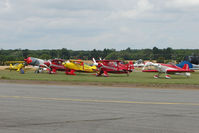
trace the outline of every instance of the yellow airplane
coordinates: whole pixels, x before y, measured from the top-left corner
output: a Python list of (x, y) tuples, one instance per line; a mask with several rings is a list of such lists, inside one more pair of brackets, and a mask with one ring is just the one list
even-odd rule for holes
[(71, 75), (75, 75), (74, 71), (75, 73), (75, 71), (79, 72), (83, 72), (92, 73), (97, 71), (98, 70), (96, 66), (94, 65), (89, 65), (85, 63), (81, 60), (69, 60), (67, 61), (62, 63), (66, 68), (66, 74)]
[[(25, 67), (24, 62), (25, 61), (7, 61), (3, 63), (6, 64), (10, 64), (8, 69), (11, 71), (14, 70), (19, 71)], [(13, 66), (13, 64), (14, 64), (14, 65)]]
[(24, 64), (20, 63), (18, 63), (14, 65), (10, 64), (9, 70), (12, 71), (10, 70), (14, 70), (19, 71), (25, 67)]

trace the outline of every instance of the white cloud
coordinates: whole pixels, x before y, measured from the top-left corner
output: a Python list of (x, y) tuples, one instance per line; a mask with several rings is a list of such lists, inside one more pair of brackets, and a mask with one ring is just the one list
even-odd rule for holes
[(197, 35), (199, 31), (197, 30), (199, 18), (198, 12), (199, 6), (199, 0), (167, 0), (165, 1), (155, 0), (79, 0), (6, 0), (0, 0), (0, 48), (34, 48), (38, 49), (45, 48), (60, 48), (65, 47), (71, 49), (94, 49), (92, 48), (100, 49), (109, 48), (124, 49), (128, 47), (137, 48), (152, 48), (155, 44), (160, 47), (171, 46), (177, 48), (197, 48), (197, 42), (199, 42)]
[(194, 9), (199, 8), (199, 1), (197, 0), (169, 0), (167, 1), (166, 2), (167, 7), (175, 8), (183, 10), (187, 9), (192, 10), (193, 10), (194, 7)]
[(11, 6), (9, 2), (9, 0), (4, 0), (0, 1), (0, 14), (1, 14), (10, 10)]
[[(134, 19), (142, 17), (147, 15), (149, 11), (153, 9), (153, 4), (151, 3), (147, 0), (138, 0), (140, 1), (136, 1), (138, 2), (131, 5), (130, 4), (125, 6), (127, 6), (127, 8), (117, 8), (119, 9), (115, 11), (114, 9), (113, 13), (112, 11), (111, 18), (115, 19), (113, 18), (118, 19), (125, 18)], [(130, 9), (129, 7), (130, 5)]]

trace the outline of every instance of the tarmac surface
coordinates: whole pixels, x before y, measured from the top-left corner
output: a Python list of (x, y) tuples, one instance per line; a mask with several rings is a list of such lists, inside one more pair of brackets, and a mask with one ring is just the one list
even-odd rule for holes
[(199, 133), (199, 90), (185, 89), (163, 89), (139, 88), (109, 87), (89, 86), (59, 85), (29, 84), (1, 83), (0, 80), (0, 133)]

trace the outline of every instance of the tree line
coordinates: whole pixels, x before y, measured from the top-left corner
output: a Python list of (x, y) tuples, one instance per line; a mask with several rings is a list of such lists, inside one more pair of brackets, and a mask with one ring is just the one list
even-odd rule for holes
[(11, 49), (7, 50), (1, 49), (0, 52), (0, 65), (4, 65), (5, 60), (6, 61), (20, 61), (25, 59), (23, 58), (32, 57), (44, 59), (53, 59), (57, 58), (66, 59), (77, 59), (88, 60), (92, 60), (92, 58), (98, 59), (100, 58), (110, 60), (136, 60), (140, 59), (147, 60), (156, 60), (159, 62), (164, 62), (165, 60), (169, 61), (171, 60), (175, 60), (179, 62), (183, 60), (187, 56), (199, 56), (199, 49), (173, 49), (169, 47), (168, 48), (160, 49), (156, 47), (151, 48), (153, 49), (135, 49), (127, 48), (123, 50), (118, 51), (114, 49), (110, 49), (98, 50), (95, 49), (91, 50), (70, 50), (65, 48), (59, 49), (47, 49), (39, 50), (19, 49)]

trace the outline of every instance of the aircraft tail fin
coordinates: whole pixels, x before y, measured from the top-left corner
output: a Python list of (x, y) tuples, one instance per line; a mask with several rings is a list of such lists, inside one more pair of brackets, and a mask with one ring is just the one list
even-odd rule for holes
[(131, 69), (134, 69), (134, 66), (133, 61), (129, 61), (129, 65)]
[(12, 66), (14, 65), (10, 64), (10, 68), (14, 67)]
[(184, 64), (183, 68), (181, 69), (188, 70), (189, 70), (189, 65), (188, 64)]

